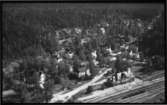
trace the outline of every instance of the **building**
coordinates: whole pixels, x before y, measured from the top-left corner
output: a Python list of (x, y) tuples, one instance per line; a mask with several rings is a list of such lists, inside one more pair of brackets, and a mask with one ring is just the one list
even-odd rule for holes
[(90, 70), (88, 66), (89, 64), (90, 63), (86, 61), (82, 61), (84, 62), (81, 62), (78, 75), (79, 78), (83, 79), (88, 76), (88, 77), (91, 76)]

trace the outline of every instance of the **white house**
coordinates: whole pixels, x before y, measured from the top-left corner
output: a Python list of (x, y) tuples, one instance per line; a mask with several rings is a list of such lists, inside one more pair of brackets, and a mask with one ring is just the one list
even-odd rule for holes
[(86, 62), (81, 62), (80, 66), (81, 64), (81, 68), (79, 68), (78, 78), (79, 77), (80, 78), (84, 78), (86, 76), (90, 76), (91, 75), (90, 70), (88, 67), (89, 62), (85, 61)]
[(74, 28), (74, 29), (77, 34), (81, 34), (82, 30), (81, 28)]
[(39, 84), (42, 89), (44, 89), (44, 85), (46, 77), (45, 73), (42, 72), (40, 76)]
[(100, 29), (103, 35), (106, 33), (105, 29), (106, 28), (102, 27)]
[(95, 49), (91, 54), (94, 59), (98, 58), (97, 57), (97, 51)]

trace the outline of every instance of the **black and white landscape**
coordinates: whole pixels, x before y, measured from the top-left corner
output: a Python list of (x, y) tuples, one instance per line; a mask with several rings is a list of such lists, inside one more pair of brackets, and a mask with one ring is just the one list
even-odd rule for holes
[(4, 3), (3, 6), (2, 16), (3, 24), (2, 36), (3, 48), (3, 63), (2, 98), (3, 103), (165, 103), (165, 73), (164, 32), (164, 5), (151, 3), (144, 4), (109, 3), (89, 3), (63, 3), (17, 3)]

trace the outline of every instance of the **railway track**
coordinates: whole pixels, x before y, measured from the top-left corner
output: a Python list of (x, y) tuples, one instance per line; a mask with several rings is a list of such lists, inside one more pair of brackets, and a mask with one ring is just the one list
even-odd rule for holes
[[(109, 100), (113, 99), (111, 100), (122, 98), (126, 96), (140, 91), (141, 93), (145, 91), (145, 92), (150, 90), (154, 88), (156, 88), (160, 86), (164, 87), (162, 86), (164, 86), (164, 81), (162, 81), (155, 83), (155, 84), (143, 86), (144, 87), (139, 87), (135, 89), (125, 92), (119, 94), (112, 97), (110, 97), (110, 96), (104, 99), (105, 100), (100, 100), (97, 102), (108, 102), (108, 100)], [(110, 102), (111, 102), (111, 101), (110, 100)], [(114, 101), (113, 100), (113, 102), (114, 102)]]
[[(120, 99), (130, 94), (132, 94), (139, 91), (148, 91), (155, 88), (155, 87), (159, 88), (157, 87), (164, 87), (164, 76), (163, 78), (159, 78), (152, 81), (147, 81), (142, 83), (144, 84), (132, 87), (132, 89), (124, 89), (120, 90), (115, 88), (116, 91), (114, 92), (108, 91), (107, 90), (107, 94), (104, 93), (99, 96), (91, 97), (87, 99), (84, 99), (83, 102), (86, 103), (93, 103), (97, 102), (102, 103), (114, 102), (114, 100)], [(114, 87), (110, 88), (113, 91)]]
[[(162, 91), (158, 93), (149, 93), (142, 97), (141, 96), (136, 98), (135, 100), (128, 101), (128, 103), (143, 103), (147, 100), (156, 96), (161, 93), (164, 93), (164, 91)], [(159, 90), (159, 89), (158, 88), (158, 90)], [(157, 92), (158, 92), (158, 91), (157, 90)]]
[(112, 102), (119, 103), (136, 103), (140, 102), (138, 103), (143, 102), (153, 97), (154, 97), (159, 94), (164, 92), (164, 88), (166, 87), (160, 86), (161, 87), (158, 86), (156, 87), (154, 87), (154, 88), (150, 90), (137, 95), (123, 99), (123, 98), (118, 99), (113, 101), (113, 100), (106, 101), (110, 103)]
[(159, 77), (164, 77), (164, 73), (165, 75), (164, 71), (159, 71), (161, 72), (156, 72), (151, 75), (152, 76), (147, 76), (147, 77), (143, 79), (145, 81), (155, 79)]
[[(118, 91), (122, 91), (126, 89), (128, 89), (123, 87), (126, 86), (127, 87), (127, 84), (129, 83), (125, 84), (124, 84), (120, 86), (121, 85), (113, 87), (105, 89), (106, 90), (96, 91), (91, 94), (93, 95), (89, 95), (84, 97), (82, 97), (78, 99), (84, 101), (82, 102), (87, 102), (88, 100), (88, 102), (96, 100), (96, 101), (101, 98), (102, 100), (102, 97), (105, 97), (111, 94), (114, 94), (118, 92)], [(140, 83), (142, 82), (140, 81), (139, 81)], [(94, 93), (96, 94), (93, 94)]]

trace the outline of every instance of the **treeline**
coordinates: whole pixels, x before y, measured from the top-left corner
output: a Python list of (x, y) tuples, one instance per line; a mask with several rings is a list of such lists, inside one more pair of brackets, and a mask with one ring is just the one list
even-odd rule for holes
[(139, 42), (140, 48), (143, 52), (145, 55), (150, 57), (156, 55), (164, 56), (164, 46), (165, 48), (164, 44), (165, 46), (164, 39), (164, 11), (162, 11), (160, 17), (156, 19), (152, 26), (152, 28), (144, 33), (144, 35), (143, 33)]
[(160, 17), (156, 17), (155, 21), (154, 21), (151, 29), (147, 31), (143, 34), (141, 35), (139, 42), (139, 50), (142, 51), (143, 55), (149, 59), (150, 60), (150, 64), (149, 65), (156, 69), (164, 69), (165, 67), (165, 38), (164, 21), (164, 11), (161, 11), (160, 15), (158, 16)]

